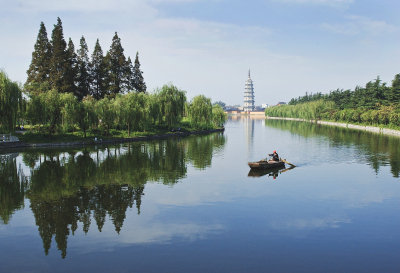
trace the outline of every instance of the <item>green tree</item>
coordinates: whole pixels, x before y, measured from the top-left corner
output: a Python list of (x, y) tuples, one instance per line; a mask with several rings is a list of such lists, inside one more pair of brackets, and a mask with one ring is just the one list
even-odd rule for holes
[(213, 105), (220, 105), (222, 108), (225, 107), (226, 104), (225, 103), (221, 101), (216, 101), (218, 102), (215, 102), (211, 105), (215, 106)]
[(43, 22), (41, 22), (39, 31), (32, 55), (31, 63), (27, 72), (28, 76), (27, 80), (25, 84), (25, 89), (28, 90), (36, 89), (37, 85), (33, 84), (43, 83), (49, 81), (50, 61), (52, 52), (50, 43), (48, 39), (47, 32), (45, 26)]
[(58, 16), (57, 20), (57, 24), (55, 25), (51, 36), (52, 54), (50, 62), (50, 73), (49, 75), (51, 87), (61, 93), (67, 91), (68, 87), (65, 86), (65, 77), (64, 77), (67, 73), (68, 62), (66, 49), (67, 45), (64, 38), (62, 23), (60, 18)]
[(106, 65), (104, 59), (103, 52), (99, 43), (99, 39), (97, 39), (94, 50), (91, 56), (90, 68), (91, 88), (90, 94), (97, 100), (105, 97), (106, 91), (105, 85), (106, 69)]
[(212, 119), (215, 126), (219, 126), (223, 125), (226, 121), (227, 117), (227, 114), (226, 114), (220, 104), (214, 104), (212, 110)]
[(165, 124), (170, 127), (181, 121), (182, 117), (183, 117), (186, 99), (186, 91), (181, 90), (171, 84), (167, 85), (164, 85), (161, 89), (157, 89), (156, 91), (159, 98), (160, 110), (161, 116)]
[(79, 101), (80, 101), (86, 96), (90, 94), (91, 81), (90, 72), (90, 64), (88, 54), (88, 47), (85, 40), (84, 36), (82, 36), (80, 40), (80, 47), (77, 52), (77, 84), (76, 95)]
[[(136, 53), (135, 64), (132, 70), (132, 80), (131, 84), (132, 86), (136, 91), (137, 92), (141, 92), (146, 93), (146, 85), (144, 81), (143, 74), (143, 73), (140, 69), (140, 64), (139, 59), (138, 52)], [(130, 56), (128, 60), (129, 62), (130, 60)]]
[(75, 52), (75, 48), (71, 38), (69, 38), (68, 49), (67, 47), (66, 56), (66, 63), (63, 78), (63, 88), (64, 92), (62, 93), (71, 93), (75, 95), (75, 96), (79, 98), (75, 84), (76, 80), (77, 80), (78, 68), (77, 54)]
[(97, 121), (97, 116), (95, 113), (95, 100), (90, 96), (86, 96), (88, 97), (84, 97), (82, 101), (77, 104), (76, 111), (76, 121), (79, 125), (80, 129), (84, 131), (84, 136), (86, 139), (86, 134), (87, 130), (91, 125), (96, 124), (97, 124), (98, 120)]
[(117, 96), (115, 100), (117, 112), (117, 116), (119, 117), (119, 123), (124, 126), (126, 125), (128, 129), (128, 134), (129, 136), (131, 131), (138, 131), (141, 129), (145, 129), (147, 122), (148, 116), (145, 114), (146, 110), (146, 96), (142, 93), (131, 92), (127, 94), (122, 96), (121, 95)]
[(107, 93), (108, 95), (115, 94), (123, 93), (128, 90), (126, 90), (127, 85), (128, 65), (124, 54), (124, 50), (121, 44), (121, 41), (116, 32), (115, 32), (110, 49), (107, 53), (105, 57), (105, 61), (107, 66), (107, 86), (108, 84)]
[(62, 102), (62, 98), (58, 92), (54, 89), (40, 95), (40, 99), (41, 103), (44, 107), (45, 111), (44, 112), (44, 116), (46, 123), (49, 123), (49, 135), (51, 135), (54, 130), (56, 126), (59, 122), (61, 118)]
[(100, 128), (105, 128), (107, 134), (112, 126), (115, 124), (116, 114), (115, 110), (114, 99), (111, 99), (107, 97), (98, 101), (95, 105), (95, 112), (99, 120), (99, 124)]
[(392, 82), (392, 86), (389, 90), (389, 94), (388, 98), (390, 102), (397, 103), (399, 103), (400, 101), (400, 74), (397, 74)]
[(192, 124), (202, 129), (207, 128), (211, 125), (212, 119), (212, 110), (211, 99), (207, 98), (203, 95), (199, 95), (195, 97), (194, 97), (190, 103), (188, 105), (187, 110), (187, 114)]
[(9, 79), (4, 71), (0, 71), (0, 125), (3, 131), (8, 133), (9, 132), (13, 132), (16, 124), (18, 112), (22, 105), (22, 91), (19, 85), (15, 82), (13, 82)]

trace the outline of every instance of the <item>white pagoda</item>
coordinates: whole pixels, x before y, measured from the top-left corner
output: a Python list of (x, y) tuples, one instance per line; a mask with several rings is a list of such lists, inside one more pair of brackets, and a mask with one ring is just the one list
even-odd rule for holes
[(253, 82), (250, 77), (250, 70), (249, 68), (248, 77), (248, 78), (245, 83), (244, 103), (243, 111), (247, 112), (252, 111), (254, 111), (254, 97)]

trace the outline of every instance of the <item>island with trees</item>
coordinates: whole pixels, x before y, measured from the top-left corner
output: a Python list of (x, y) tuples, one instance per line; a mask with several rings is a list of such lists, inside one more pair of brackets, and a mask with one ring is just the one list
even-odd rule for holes
[(138, 51), (133, 62), (130, 57), (126, 57), (119, 37), (116, 31), (109, 49), (104, 55), (98, 39), (91, 56), (84, 36), (80, 38), (79, 47), (76, 51), (71, 37), (67, 43), (64, 37), (61, 19), (57, 18), (49, 40), (45, 24), (41, 22), (30, 65), (27, 71), (27, 81), (22, 85), (11, 80), (4, 70), (0, 71), (0, 133), (12, 133), (22, 125), (27, 132), (18, 137), (26, 142), (36, 142), (73, 141), (98, 138), (106, 139), (113, 138), (129, 138), (137, 136), (162, 134), (177, 130), (186, 132), (219, 128), (226, 122), (226, 115), (219, 104), (212, 104), (211, 99), (199, 94), (188, 102), (186, 92), (169, 83), (148, 93), (140, 65)]

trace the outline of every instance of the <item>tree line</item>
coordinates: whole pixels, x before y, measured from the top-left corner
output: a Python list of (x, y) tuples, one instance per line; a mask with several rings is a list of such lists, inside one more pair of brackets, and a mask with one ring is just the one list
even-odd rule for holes
[(384, 126), (395, 129), (400, 129), (400, 74), (397, 74), (392, 82), (392, 86), (388, 86), (381, 81), (378, 76), (376, 80), (368, 82), (365, 87), (358, 86), (353, 90), (340, 90), (332, 91), (328, 94), (323, 94), (319, 93), (311, 94), (306, 93), (306, 95), (295, 99), (293, 98), (288, 105), (283, 105), (275, 107), (267, 108), (265, 112), (267, 116), (296, 118), (311, 119), (319, 119), (333, 121), (368, 125), (379, 126)]
[(127, 131), (129, 137), (132, 131), (146, 132), (158, 126), (169, 129), (179, 126), (183, 119), (189, 123), (192, 129), (209, 129), (219, 127), (225, 123), (226, 115), (219, 104), (211, 105), (211, 99), (201, 95), (194, 97), (191, 101), (187, 101), (186, 92), (171, 84), (167, 84), (149, 93), (139, 92), (131, 92), (109, 96), (97, 100), (92, 96), (86, 96), (81, 101), (72, 93), (61, 93), (54, 89), (36, 94), (27, 99), (22, 98), (22, 88), (16, 82), (12, 82), (7, 76), (4, 71), (0, 71), (0, 108), (3, 113), (0, 117), (0, 130), (7, 133), (14, 131), (16, 125), (23, 121), (33, 126), (36, 131), (49, 133), (82, 131), (85, 137), (88, 131), (101, 133), (103, 135), (109, 135), (111, 130)]
[(369, 109), (373, 108), (378, 104), (388, 106), (400, 102), (400, 74), (396, 74), (393, 80), (391, 88), (382, 82), (379, 76), (373, 81), (369, 81), (364, 87), (358, 86), (353, 90), (347, 90), (339, 89), (329, 92), (329, 94), (322, 94), (321, 92), (308, 94), (308, 91), (304, 96), (300, 96), (297, 98), (292, 98), (288, 104), (293, 105), (319, 100), (330, 101), (334, 101), (336, 109), (357, 108), (365, 108)]
[(90, 95), (97, 100), (105, 97), (132, 91), (141, 92), (146, 92), (146, 85), (143, 77), (143, 73), (140, 69), (139, 55), (137, 51), (134, 65), (130, 57), (126, 58), (124, 54), (124, 49), (122, 46), (121, 41), (116, 31), (110, 47), (105, 56), (97, 38), (97, 40), (91, 57), (89, 60), (89, 50), (84, 36), (81, 37), (79, 49), (75, 50), (74, 44), (70, 37), (67, 45), (64, 37), (62, 23), (60, 18), (57, 18), (57, 24), (55, 24), (49, 41), (45, 25), (41, 22), (39, 31), (32, 55), (32, 61), (27, 71), (28, 77), (24, 85), (26, 92), (32, 96), (53, 89), (60, 93), (71, 93), (80, 101), (85, 97)]

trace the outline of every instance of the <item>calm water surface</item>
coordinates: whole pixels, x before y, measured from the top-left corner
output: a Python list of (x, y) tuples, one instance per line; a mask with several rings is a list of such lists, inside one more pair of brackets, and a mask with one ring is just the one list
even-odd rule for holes
[[(283, 272), (400, 272), (400, 138), (306, 123), (270, 120), (245, 117), (234, 117), (229, 119), (224, 133), (148, 142), (69, 149), (29, 149), (18, 151), (1, 152), (0, 180), (0, 272)], [(246, 162), (260, 160), (274, 150), (298, 167), (266, 172), (250, 172)]]

